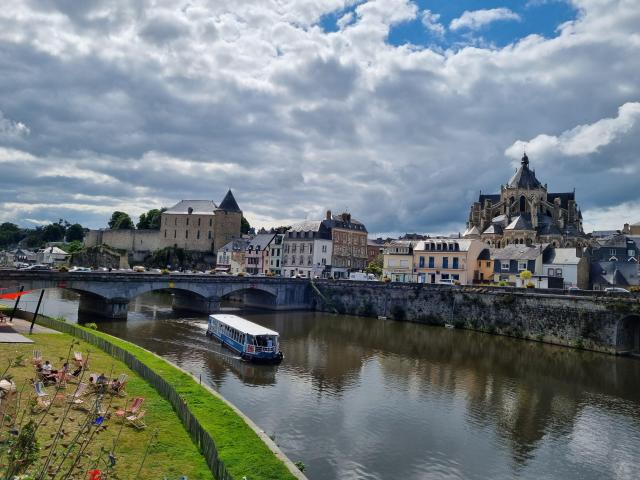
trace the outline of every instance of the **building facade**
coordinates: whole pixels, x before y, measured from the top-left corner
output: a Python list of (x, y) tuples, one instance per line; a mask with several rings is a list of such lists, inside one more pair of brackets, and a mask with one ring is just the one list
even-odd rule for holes
[(511, 244), (501, 248), (492, 250), (491, 255), (494, 266), (494, 282), (506, 282), (512, 285), (520, 285), (520, 274), (527, 269), (534, 276), (543, 276), (543, 256), (549, 245), (537, 245), (529, 246), (517, 244)]
[(368, 234), (364, 224), (355, 219), (353, 219), (349, 213), (343, 213), (339, 215), (332, 215), (331, 211), (327, 211), (325, 220), (331, 230), (332, 243), (331, 274), (332, 278), (348, 278), (351, 271), (362, 271), (367, 267), (368, 254), (367, 250)]
[(269, 272), (273, 275), (278, 276), (282, 275), (282, 258), (283, 244), (284, 234), (276, 234), (270, 246), (269, 259), (268, 263), (269, 267)]
[(520, 167), (506, 185), (502, 185), (499, 194), (480, 194), (479, 199), (471, 206), (464, 238), (479, 238), (495, 248), (499, 248), (512, 244), (530, 245), (544, 243), (548, 243), (556, 247), (567, 247), (586, 246), (589, 242), (583, 231), (581, 212), (576, 202), (575, 191), (556, 193), (549, 192), (546, 184), (542, 184), (536, 177), (535, 172), (529, 168), (529, 160), (526, 154), (522, 158)]
[(217, 261), (215, 270), (222, 273), (226, 273), (234, 275), (245, 272), (245, 255), (250, 239), (248, 238), (237, 238), (232, 240), (218, 250), (216, 258)]
[(480, 240), (472, 239), (460, 239), (435, 238), (418, 242), (413, 249), (413, 277), (415, 282), (432, 284), (453, 282), (457, 284), (468, 285), (479, 279), (479, 271), (477, 267), (478, 258), (483, 250), (488, 250), (487, 245)]
[(621, 234), (617, 234), (610, 237), (598, 240), (597, 244), (591, 247), (590, 283), (592, 289), (602, 289), (613, 286), (624, 287), (640, 284), (639, 271), (639, 263), (640, 255), (637, 244), (631, 237)]
[(419, 242), (408, 240), (392, 240), (385, 245), (383, 251), (383, 278), (388, 278), (393, 282), (409, 283), (413, 281), (413, 248)]
[(270, 263), (270, 255), (271, 245), (276, 235), (272, 233), (265, 233), (256, 235), (249, 240), (245, 253), (245, 272), (248, 274), (255, 275), (260, 274), (265, 275), (269, 273)]
[(543, 274), (549, 277), (561, 278), (563, 283), (562, 288), (577, 287), (581, 289), (589, 289), (589, 276), (590, 264), (589, 259), (585, 254), (585, 249), (580, 246), (575, 248), (548, 248), (543, 257)]
[(325, 277), (330, 276), (332, 256), (332, 234), (330, 226), (324, 221), (306, 221), (294, 225), (284, 234), (282, 245), (282, 275), (289, 277), (294, 276), (300, 276), (306, 278)]

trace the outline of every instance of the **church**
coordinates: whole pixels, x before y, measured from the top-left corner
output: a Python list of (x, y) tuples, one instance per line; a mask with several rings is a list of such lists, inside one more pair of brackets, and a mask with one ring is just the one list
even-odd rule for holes
[(536, 177), (535, 172), (529, 168), (529, 160), (525, 152), (522, 158), (520, 167), (507, 184), (501, 186), (499, 194), (480, 194), (478, 200), (472, 204), (464, 237), (481, 239), (496, 249), (511, 244), (529, 245), (543, 243), (551, 244), (556, 247), (582, 247), (589, 243), (583, 231), (582, 215), (575, 198), (575, 192), (549, 193), (546, 184), (542, 184)]

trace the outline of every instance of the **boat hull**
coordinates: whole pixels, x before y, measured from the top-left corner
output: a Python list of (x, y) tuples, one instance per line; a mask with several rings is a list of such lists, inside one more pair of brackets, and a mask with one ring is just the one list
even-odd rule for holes
[(207, 330), (207, 335), (213, 338), (219, 342), (224, 346), (240, 356), (242, 360), (258, 364), (280, 364), (284, 358), (282, 352), (265, 352), (249, 353), (242, 350), (241, 345), (226, 337), (218, 335)]

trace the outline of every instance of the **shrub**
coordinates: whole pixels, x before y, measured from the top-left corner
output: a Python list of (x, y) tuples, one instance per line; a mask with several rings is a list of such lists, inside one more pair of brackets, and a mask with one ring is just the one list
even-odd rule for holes
[(239, 272), (238, 271), (237, 276), (242, 277), (246, 276), (245, 275), (245, 273), (243, 272)]
[(531, 282), (529, 282), (526, 284), (526, 288), (535, 288), (535, 284)]
[(165, 268), (161, 270), (161, 273), (164, 275), (169, 275), (170, 273), (170, 271), (166, 268)]
[(60, 266), (58, 269), (59, 272), (65, 273), (69, 271), (68, 267), (67, 267), (63, 265), (64, 266)]
[(98, 330), (98, 327), (96, 323), (91, 322), (84, 325), (87, 328), (95, 330)]
[(504, 287), (508, 285), (506, 281), (503, 280), (498, 283), (498, 286)]
[(305, 464), (301, 461), (297, 461), (293, 464), (302, 472), (304, 472), (306, 468)]

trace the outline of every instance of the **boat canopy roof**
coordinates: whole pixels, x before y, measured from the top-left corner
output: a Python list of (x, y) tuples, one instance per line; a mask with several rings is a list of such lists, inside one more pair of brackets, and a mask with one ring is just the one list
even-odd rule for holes
[(227, 314), (217, 314), (215, 315), (209, 315), (210, 319), (214, 319), (231, 327), (243, 333), (255, 336), (266, 335), (279, 336), (278, 332), (267, 328), (235, 315)]

